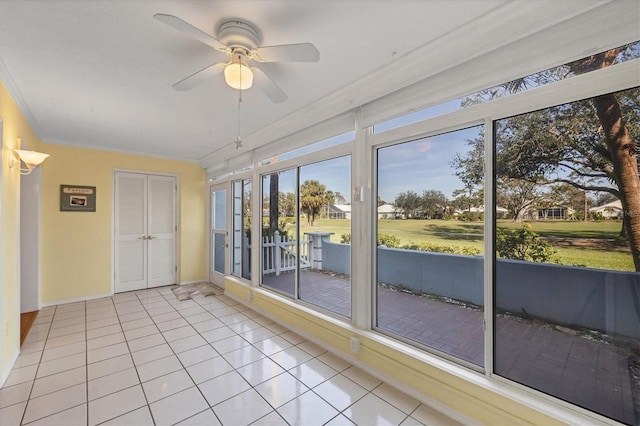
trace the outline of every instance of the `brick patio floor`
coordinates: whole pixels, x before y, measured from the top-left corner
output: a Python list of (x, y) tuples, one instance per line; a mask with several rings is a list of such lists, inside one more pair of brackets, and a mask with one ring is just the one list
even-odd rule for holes
[[(498, 316), (495, 325), (496, 330), (495, 371), (499, 375), (628, 424), (640, 424), (640, 414), (634, 406), (634, 390), (636, 401), (640, 401), (640, 389), (632, 387), (632, 377), (629, 367), (629, 359), (633, 355), (631, 349), (559, 330), (554, 325), (507, 316)], [(432, 299), (378, 286), (378, 327), (382, 329), (480, 366), (484, 365), (484, 341), (482, 327), (483, 312), (479, 309)], [(340, 276), (303, 269), (300, 274), (300, 299), (344, 316), (350, 317), (350, 281)], [(293, 296), (295, 273), (263, 277), (264, 285)]]

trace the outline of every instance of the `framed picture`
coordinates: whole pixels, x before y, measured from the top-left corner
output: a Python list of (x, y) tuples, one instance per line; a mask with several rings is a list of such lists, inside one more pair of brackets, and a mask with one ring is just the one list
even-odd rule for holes
[(66, 185), (60, 185), (60, 211), (69, 211), (92, 212), (96, 212), (96, 187), (92, 186)]

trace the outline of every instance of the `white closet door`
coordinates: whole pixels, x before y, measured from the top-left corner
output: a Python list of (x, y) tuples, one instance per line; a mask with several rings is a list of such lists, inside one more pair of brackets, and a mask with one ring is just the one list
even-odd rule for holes
[(148, 204), (149, 208), (148, 235), (148, 287), (153, 287), (176, 284), (176, 257), (175, 253), (176, 217), (175, 207), (176, 203), (176, 181), (175, 177), (148, 175)]
[(147, 288), (147, 264), (148, 260), (147, 227), (147, 178), (145, 174), (125, 173), (116, 173), (115, 192), (116, 207), (115, 216), (116, 239), (115, 256), (115, 293)]
[(176, 236), (177, 232), (176, 203), (176, 178), (171, 176), (150, 175), (139, 173), (116, 172), (115, 179), (115, 293), (173, 284), (177, 283), (176, 256)]

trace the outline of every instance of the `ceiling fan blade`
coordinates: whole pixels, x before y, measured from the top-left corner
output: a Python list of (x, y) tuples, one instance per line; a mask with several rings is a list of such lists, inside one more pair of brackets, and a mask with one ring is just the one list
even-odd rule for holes
[(223, 43), (217, 39), (183, 20), (175, 16), (161, 13), (155, 13), (154, 18), (161, 22), (212, 47), (221, 51), (225, 51), (229, 48)]
[(319, 62), (319, 52), (313, 44), (309, 43), (300, 43), (298, 44), (294, 44), (258, 47), (252, 51), (252, 57), (259, 62)]
[(288, 96), (264, 71), (256, 67), (251, 67), (254, 74), (254, 85), (260, 89), (269, 97), (272, 102), (277, 103), (281, 103), (287, 100)]
[(223, 72), (224, 69), (227, 64), (223, 63), (216, 63), (196, 72), (173, 85), (174, 89), (181, 91), (186, 91), (190, 90), (204, 81), (212, 78)]

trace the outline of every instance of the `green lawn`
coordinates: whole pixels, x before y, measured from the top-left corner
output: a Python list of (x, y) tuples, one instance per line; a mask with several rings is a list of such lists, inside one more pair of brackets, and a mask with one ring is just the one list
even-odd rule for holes
[[(613, 250), (604, 246), (599, 248), (595, 247), (565, 246), (559, 247), (555, 241), (557, 239), (587, 239), (592, 241), (591, 246), (598, 246), (598, 240), (613, 240), (618, 236), (622, 223), (615, 221), (585, 222), (573, 221), (536, 221), (529, 223), (534, 231), (550, 241), (556, 251), (554, 261), (561, 264), (627, 271), (635, 271), (629, 250), (624, 247)], [(397, 236), (401, 241), (401, 245), (427, 243), (451, 246), (473, 246), (483, 251), (483, 224), (479, 222), (464, 222), (456, 220), (401, 220), (383, 219), (378, 222), (379, 232)], [(350, 233), (350, 221), (343, 219), (320, 219), (316, 227), (302, 226), (301, 233), (318, 231), (332, 232), (331, 240), (339, 243), (342, 234)], [(518, 228), (524, 224), (505, 220), (498, 222), (498, 228), (507, 229)]]

